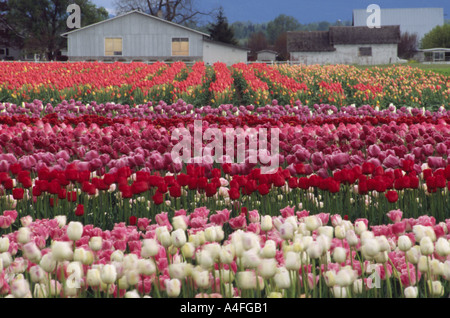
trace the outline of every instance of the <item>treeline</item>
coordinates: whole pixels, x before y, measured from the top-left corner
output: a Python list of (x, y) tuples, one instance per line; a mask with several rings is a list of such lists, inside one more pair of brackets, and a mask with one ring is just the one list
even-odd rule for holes
[[(351, 21), (339, 21), (333, 22), (323, 21), (303, 24), (293, 17), (283, 14), (281, 14), (274, 19), (268, 22), (262, 23), (255, 23), (251, 21), (238, 21), (230, 24), (230, 28), (238, 45), (249, 48), (251, 52), (249, 59), (252, 60), (256, 59), (256, 52), (265, 49), (275, 50), (278, 54), (277, 60), (284, 60), (288, 59), (288, 55), (286, 41), (286, 32), (291, 31), (327, 31), (330, 26), (338, 26), (336, 25), (348, 26), (352, 25)], [(189, 26), (207, 33), (211, 26), (211, 22), (209, 24), (198, 26), (190, 24)]]

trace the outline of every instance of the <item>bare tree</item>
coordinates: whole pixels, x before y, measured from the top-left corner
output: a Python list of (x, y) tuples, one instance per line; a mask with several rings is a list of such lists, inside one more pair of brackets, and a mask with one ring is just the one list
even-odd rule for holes
[(181, 24), (188, 22), (195, 22), (201, 16), (212, 16), (217, 9), (213, 9), (209, 11), (204, 12), (195, 7), (195, 0), (115, 0), (114, 3), (118, 14), (134, 10), (139, 10), (150, 14), (151, 15), (160, 17), (166, 20)]

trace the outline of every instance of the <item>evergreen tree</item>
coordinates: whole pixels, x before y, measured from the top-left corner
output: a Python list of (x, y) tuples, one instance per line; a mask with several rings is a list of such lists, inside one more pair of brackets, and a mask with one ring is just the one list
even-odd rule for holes
[(218, 13), (216, 17), (216, 22), (211, 25), (208, 29), (212, 40), (235, 45), (237, 44), (237, 40), (234, 37), (234, 33), (232, 29), (229, 25), (227, 19), (224, 15), (222, 6), (220, 7)]

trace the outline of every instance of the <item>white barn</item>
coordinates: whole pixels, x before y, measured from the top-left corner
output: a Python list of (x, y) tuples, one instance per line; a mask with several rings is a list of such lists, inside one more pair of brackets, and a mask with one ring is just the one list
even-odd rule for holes
[(67, 54), (70, 61), (140, 61), (144, 62), (161, 61), (203, 61), (210, 64), (219, 61), (227, 63), (247, 62), (247, 49), (219, 42), (211, 42), (208, 34), (135, 10), (79, 29), (61, 34), (67, 38)]
[[(399, 25), (401, 33), (407, 32), (411, 34), (417, 34), (418, 40), (420, 41), (426, 33), (427, 33), (437, 26), (442, 26), (444, 23), (444, 12), (443, 8), (381, 8), (380, 15), (380, 22), (381, 26), (394, 25)], [(355, 9), (353, 12), (353, 26), (367, 26), (367, 19), (373, 12), (367, 12), (367, 9)]]
[(398, 44), (400, 40), (400, 31), (399, 26), (387, 26), (379, 28), (335, 26), (337, 27), (330, 27), (329, 31), (302, 31), (288, 32), (287, 37), (287, 49), (290, 54), (290, 61), (297, 63), (309, 65), (314, 64), (351, 64), (368, 65), (389, 64), (398, 62)]

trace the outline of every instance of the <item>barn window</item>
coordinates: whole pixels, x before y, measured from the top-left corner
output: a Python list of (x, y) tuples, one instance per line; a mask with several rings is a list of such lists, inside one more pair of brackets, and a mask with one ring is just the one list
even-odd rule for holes
[(172, 56), (189, 56), (189, 39), (187, 38), (172, 38)]
[(5, 49), (0, 49), (0, 55), (5, 55), (6, 53)]
[(359, 56), (372, 56), (372, 47), (360, 47), (359, 50)]
[(122, 38), (105, 38), (105, 56), (121, 56), (122, 54)]

